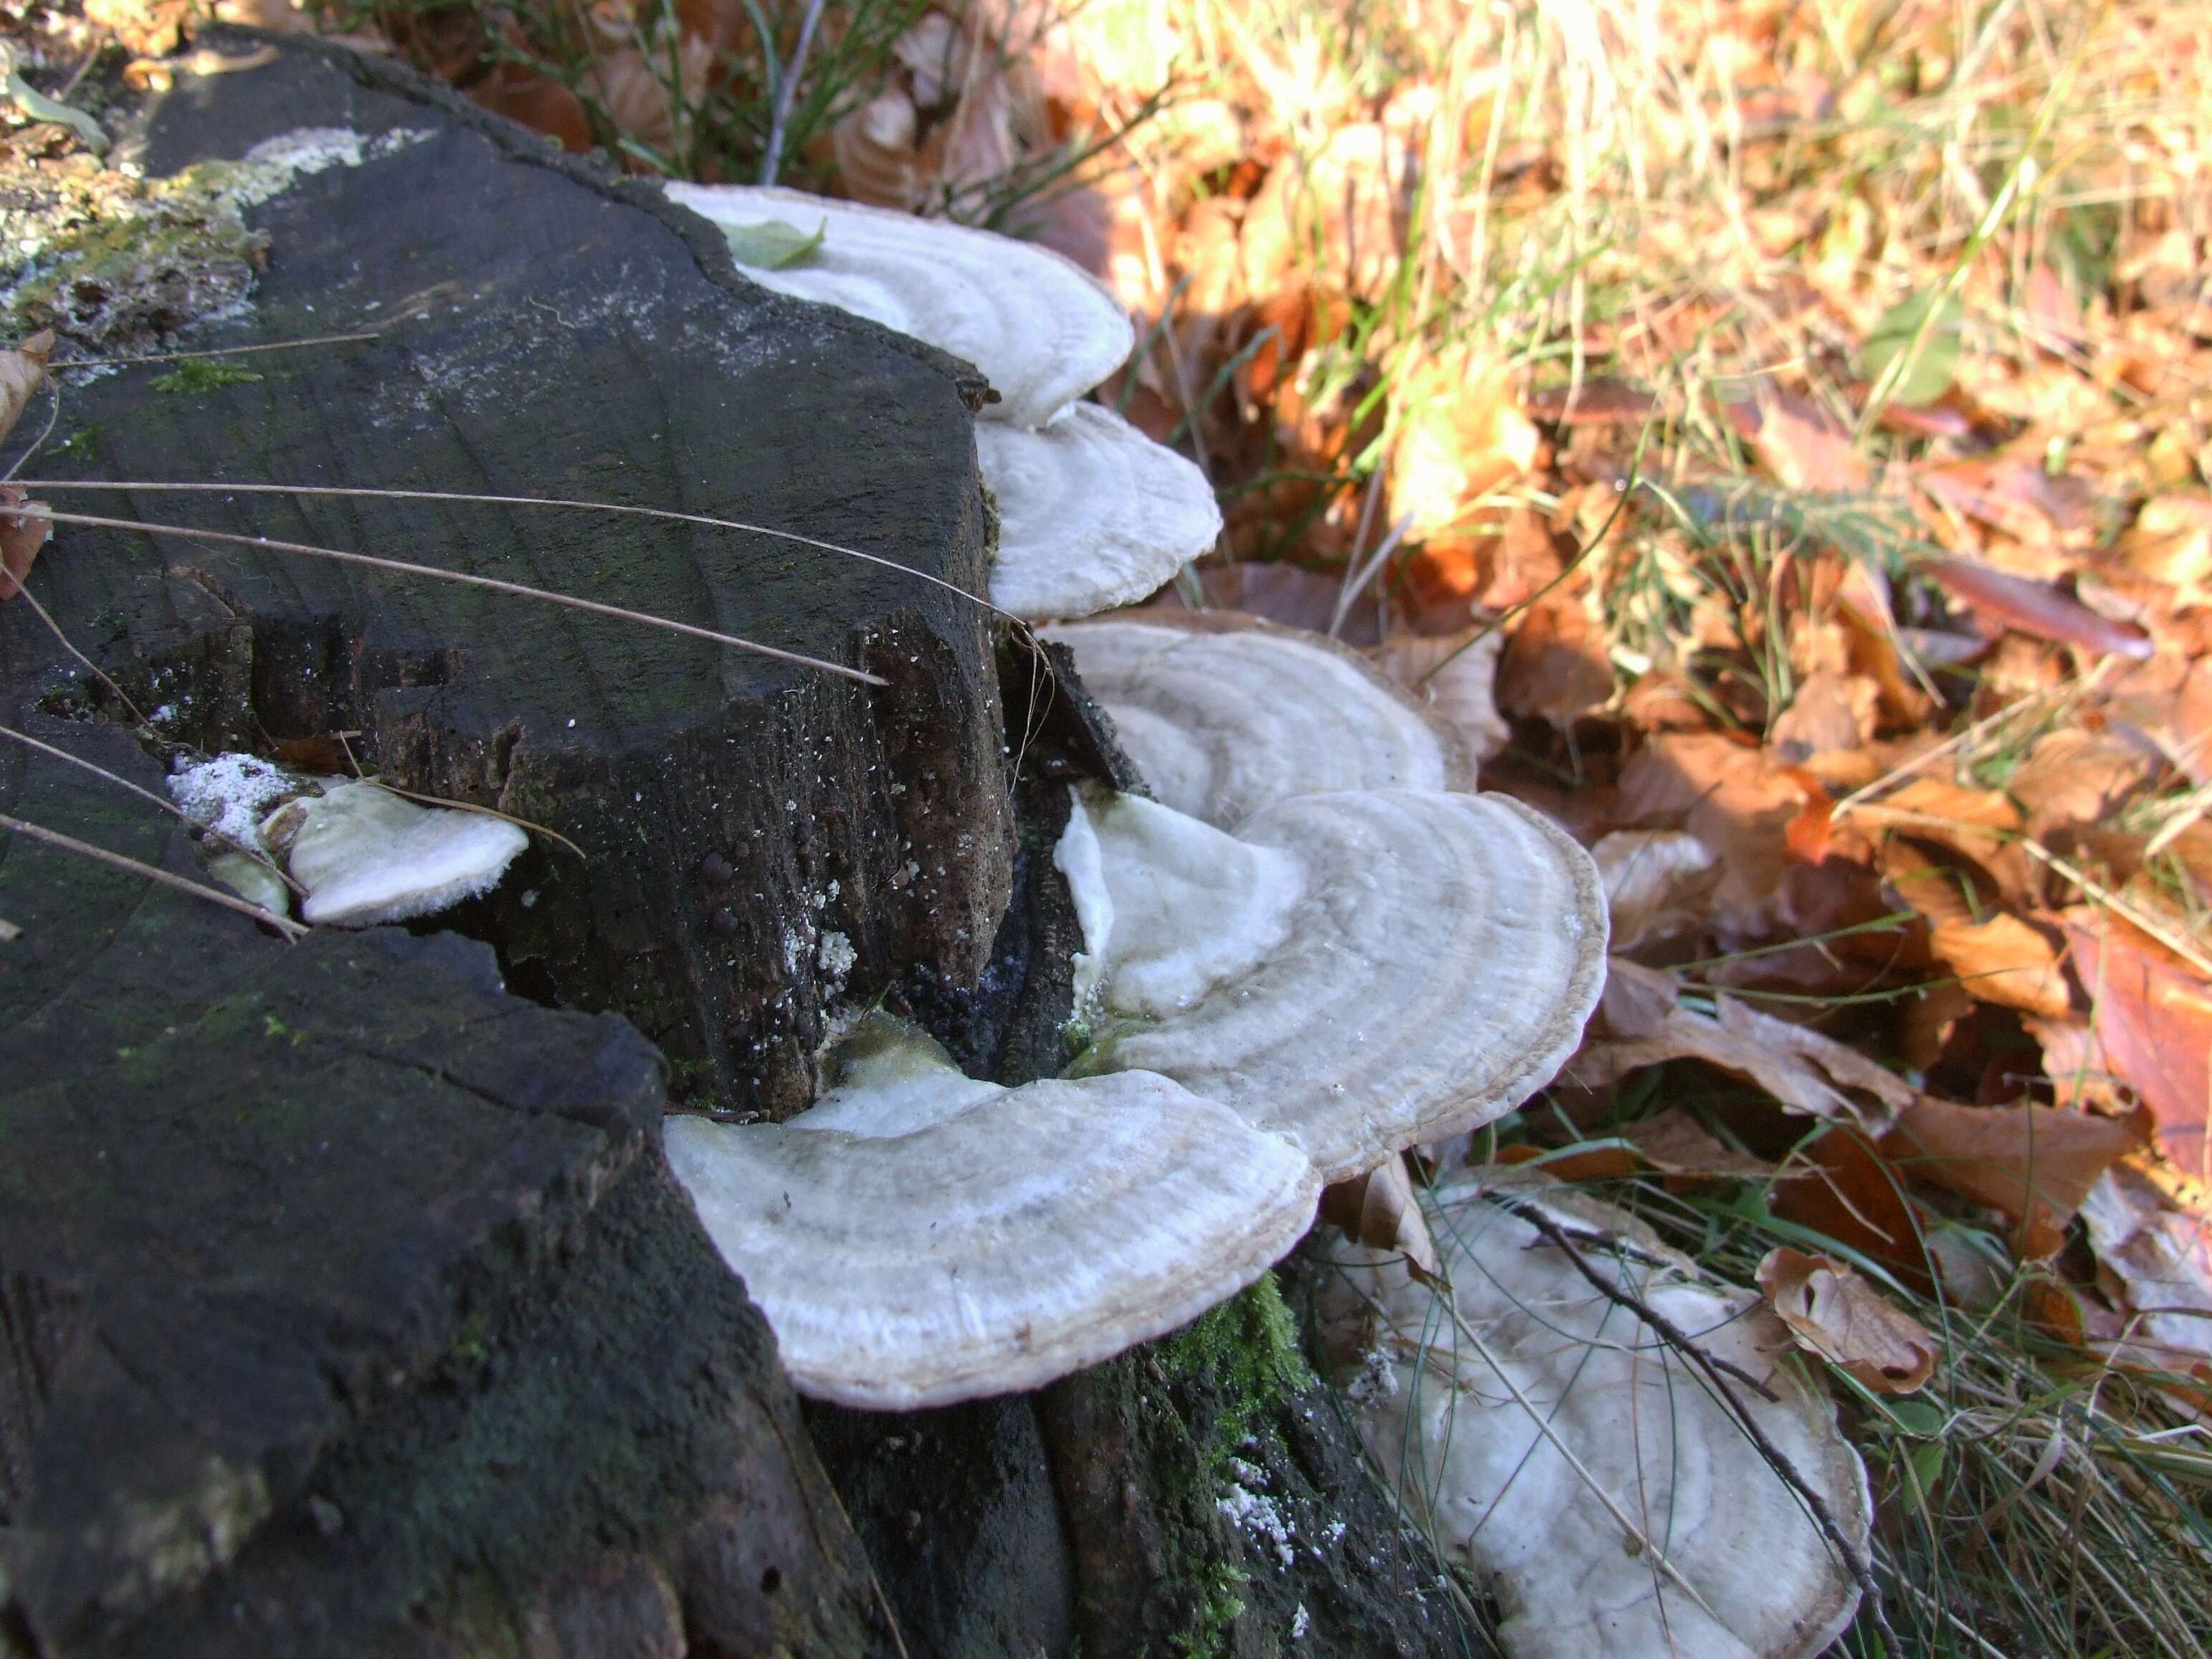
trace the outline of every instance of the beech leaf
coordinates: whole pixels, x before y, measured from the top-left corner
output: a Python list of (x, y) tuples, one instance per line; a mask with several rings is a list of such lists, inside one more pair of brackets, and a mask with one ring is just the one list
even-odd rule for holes
[(734, 258), (741, 264), (768, 270), (784, 270), (805, 259), (825, 242), (828, 224), (825, 217), (811, 235), (798, 228), (772, 220), (722, 227)]
[(1921, 1323), (1890, 1304), (1850, 1266), (1824, 1255), (1810, 1255), (1782, 1246), (1769, 1252), (1757, 1268), (1757, 1281), (1773, 1309), (1801, 1346), (1835, 1364), (1873, 1392), (1887, 1395), (1911, 1394), (1923, 1387), (1934, 1373), (1935, 1342)]
[(1939, 290), (1930, 290), (1908, 297), (1883, 314), (1861, 348), (1861, 361), (1869, 379), (1879, 382), (1909, 350), (1932, 312), (1936, 317), (1919, 348), (1890, 393), (1894, 401), (1912, 406), (1933, 403), (1951, 386), (1959, 358), (1964, 307), (1956, 297), (1943, 297)]

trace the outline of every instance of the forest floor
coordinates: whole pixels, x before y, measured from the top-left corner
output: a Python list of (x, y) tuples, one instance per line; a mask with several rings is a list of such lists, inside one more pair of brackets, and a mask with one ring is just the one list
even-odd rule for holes
[[(1889, 1365), (1837, 1329), (1818, 1334), (1876, 1498), (1875, 1557), (1891, 1624), (1907, 1652), (2194, 1654), (2212, 1642), (2212, 36), (2203, 9), (2144, 0), (1875, 0), (1841, 6), (1590, 0), (1473, 8), (1448, 0), (1108, 0), (1049, 14), (1031, 0), (522, 3), (380, 0), (320, 25), (408, 58), (577, 149), (602, 146), (637, 173), (789, 182), (1037, 236), (1096, 271), (1138, 316), (1138, 353), (1101, 396), (1205, 467), (1225, 507), (1223, 544), (1177, 584), (1185, 601), (1249, 610), (1368, 647), (1480, 744), (1483, 782), (1552, 813), (1597, 855), (1613, 898), (1615, 976), (1564, 1081), (1451, 1156), (1528, 1165), (1627, 1208), (1719, 1278), (1746, 1287), (1777, 1246), (1827, 1257), (1923, 1334), (1926, 1364)], [(187, 21), (170, 0), (88, 0), (82, 9), (8, 4), (46, 43), (38, 83), (61, 91), (68, 51), (124, 50), (149, 78)], [(278, 0), (227, 0), (226, 16), (297, 25)], [(1844, 1650), (1885, 1650), (1865, 1616)]]

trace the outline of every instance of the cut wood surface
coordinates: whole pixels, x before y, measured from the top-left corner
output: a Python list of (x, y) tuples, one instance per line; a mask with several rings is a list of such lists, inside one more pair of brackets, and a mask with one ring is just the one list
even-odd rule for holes
[[(866, 550), (920, 575), (756, 534), (552, 508), (313, 496), (52, 490), (58, 509), (342, 548), (464, 571), (642, 611), (875, 673), (888, 689), (522, 598), (210, 541), (66, 526), (42, 556), (33, 592), (169, 736), (202, 747), (339, 752), (313, 740), (345, 731), (359, 759), (401, 787), (495, 807), (560, 830), (586, 857), (538, 848), (462, 925), (495, 943), (519, 988), (571, 1006), (621, 1009), (727, 1103), (787, 1112), (807, 1099), (826, 1001), (881, 990), (919, 967), (960, 982), (981, 967), (1008, 893), (1010, 831), (986, 609), (924, 577), (981, 592), (987, 529), (966, 402), (981, 389), (970, 369), (865, 324), (767, 294), (737, 276), (720, 234), (638, 185), (592, 171), (403, 74), (331, 49), (287, 44), (267, 66), (179, 81), (147, 116), (138, 152), (149, 173), (233, 161), (270, 142), (320, 161), (246, 215), (270, 246), (249, 305), (191, 333), (199, 350), (378, 330), (376, 339), (222, 359), (221, 374), (149, 363), (66, 379), (58, 443), (33, 471), (58, 477), (303, 484), (580, 498), (750, 521)], [(20, 605), (3, 620), (13, 661), (63, 659)]]
[[(18, 836), (0, 848), (0, 908), (22, 930), (0, 968), (0, 1573), (14, 1599), (0, 1621), (38, 1653), (161, 1655), (533, 1652), (579, 1659), (641, 1653), (853, 1652), (862, 1642), (866, 1569), (817, 1468), (765, 1324), (714, 1254), (659, 1158), (660, 1064), (620, 1019), (539, 1009), (501, 992), (489, 949), (452, 934), (319, 933), (287, 945), (241, 916)], [(196, 863), (175, 821), (90, 775), (13, 747), (0, 757), (0, 809), (192, 877)], [(41, 736), (145, 783), (155, 774), (124, 734), (45, 720)]]

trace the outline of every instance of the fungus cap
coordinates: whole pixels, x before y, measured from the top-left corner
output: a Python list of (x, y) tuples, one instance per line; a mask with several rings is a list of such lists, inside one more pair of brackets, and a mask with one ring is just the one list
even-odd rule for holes
[(1225, 830), (1260, 808), (1297, 794), (1394, 788), (1435, 791), (1472, 787), (1476, 769), (1467, 743), (1357, 653), (1323, 635), (1230, 614), (1203, 611), (1188, 621), (1100, 619), (1044, 629), (1044, 636), (1070, 647), (1085, 686), (1110, 714), (1123, 746), (1160, 802)]
[(428, 915), (490, 890), (528, 842), (525, 831), (506, 820), (460, 809), (419, 806), (371, 782), (342, 781), (331, 783), (321, 794), (300, 797), (277, 811), (262, 826), (263, 840), (283, 849), (290, 876), (305, 890), (301, 917), (313, 925), (362, 927)]
[(1103, 963), (1101, 1036), (1077, 1063), (1081, 1072), (1156, 1071), (1298, 1145), (1332, 1182), (1365, 1170), (1401, 1148), (1474, 1127), (1508, 1111), (1553, 1076), (1574, 1048), (1602, 984), (1607, 927), (1601, 884), (1586, 854), (1549, 820), (1508, 799), (1438, 792), (1378, 791), (1297, 796), (1255, 812), (1230, 834), (1141, 797), (1100, 793), (1077, 801), (1067, 835), (1096, 836), (1097, 854), (1066, 865), (1093, 869), (1104, 893), (1079, 905), (1079, 916), (1107, 920), (1105, 939), (1086, 936), (1085, 951)]
[[(1689, 1333), (1710, 1355), (1764, 1382), (1766, 1397), (1737, 1386), (1744, 1408), (1863, 1553), (1874, 1515), (1863, 1463), (1838, 1429), (1827, 1395), (1797, 1366), (1775, 1362), (1788, 1337), (1754, 1292), (1711, 1284), (1623, 1212), (1499, 1171), (1480, 1171), (1431, 1198), (1431, 1232), (1443, 1251), (1447, 1290), (1415, 1280), (1399, 1257), (1354, 1248), (1334, 1253), (1341, 1267), (1322, 1292), (1324, 1346), (1357, 1365), (1360, 1436), (1378, 1469), (1402, 1472), (1400, 1498), (1449, 1559), (1497, 1589), (1504, 1617), (1498, 1634), (1510, 1659), (1809, 1658), (1824, 1651), (1852, 1620), (1859, 1595), (1818, 1526), (1701, 1375), (1637, 1317), (1597, 1291), (1523, 1214), (1533, 1207), (1573, 1237), (1589, 1267)], [(1616, 1510), (1644, 1528), (1665, 1565), (1625, 1533)]]
[(1142, 599), (1161, 588), (1183, 564), (1211, 550), (1222, 526), (1222, 516), (1206, 478), (1191, 461), (1146, 436), (1115, 413), (1096, 404), (1079, 403), (1039, 431), (983, 422), (975, 428), (979, 467), (999, 506), (1000, 538), (989, 582), (993, 603), (1028, 620), (1082, 617)]
[(743, 274), (765, 288), (854, 313), (964, 359), (981, 370), (1001, 400), (985, 412), (993, 419), (1023, 427), (1037, 427), (1121, 367), (1134, 345), (1128, 313), (1106, 289), (1071, 262), (1048, 249), (986, 231), (776, 187), (668, 184), (668, 197), (731, 232), (769, 222), (809, 235), (823, 228), (821, 244), (781, 269), (744, 263)]
[(1006, 1089), (964, 1078), (924, 1038), (891, 1043), (813, 1109), (781, 1125), (724, 1125), (690, 1116), (667, 1120), (666, 1153), (718, 1249), (769, 1316), (785, 1364), (802, 1393), (863, 1408), (908, 1410), (1037, 1387), (1178, 1327), (1243, 1288), (1295, 1244), (1311, 1222), (1319, 1188), (1315, 1170), (1295, 1148), (1163, 1078), (1137, 1073)]

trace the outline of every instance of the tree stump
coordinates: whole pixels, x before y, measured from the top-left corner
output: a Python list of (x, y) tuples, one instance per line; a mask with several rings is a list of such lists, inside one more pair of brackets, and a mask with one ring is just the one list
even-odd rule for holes
[[(715, 1255), (659, 1156), (661, 1065), (621, 1019), (542, 1010), (500, 992), (489, 950), (449, 933), (420, 939), (391, 928), (281, 944), (246, 918), (16, 836), (0, 848), (0, 913), (21, 929), (0, 967), (0, 1651), (156, 1656), (522, 1654), (555, 1658), (858, 1651), (870, 1616), (866, 1564), (817, 1468), (765, 1323)], [(198, 863), (175, 821), (102, 781), (9, 744), (0, 754), (0, 799), (8, 813), (189, 876)], [(152, 787), (160, 772), (123, 733), (33, 719), (33, 733)]]
[(641, 184), (614, 179), (406, 74), (337, 50), (286, 42), (267, 66), (180, 81), (151, 107), (134, 149), (150, 174), (196, 167), (202, 191), (236, 199), (267, 252), (248, 308), (194, 331), (198, 350), (375, 331), (375, 338), (72, 377), (64, 396), (63, 453), (33, 470), (79, 479), (266, 483), (576, 498), (744, 520), (861, 550), (918, 574), (768, 537), (639, 517), (453, 501), (70, 489), (58, 508), (403, 557), (672, 617), (877, 674), (885, 688), (526, 599), (214, 542), (64, 526), (40, 561), (50, 609), (170, 737), (204, 749), (275, 748), (343, 767), (331, 732), (397, 786), (500, 809), (561, 831), (586, 857), (540, 844), (490, 898), (455, 921), (495, 945), (511, 982), (541, 1000), (624, 1012), (669, 1053), (686, 1091), (781, 1115), (806, 1103), (830, 1001), (872, 997), (920, 969), (944, 983), (973, 980), (1009, 896), (1008, 773), (984, 606), (923, 578), (981, 592), (988, 532), (965, 400), (981, 394), (973, 370), (867, 324), (771, 295), (739, 277), (719, 234)]

